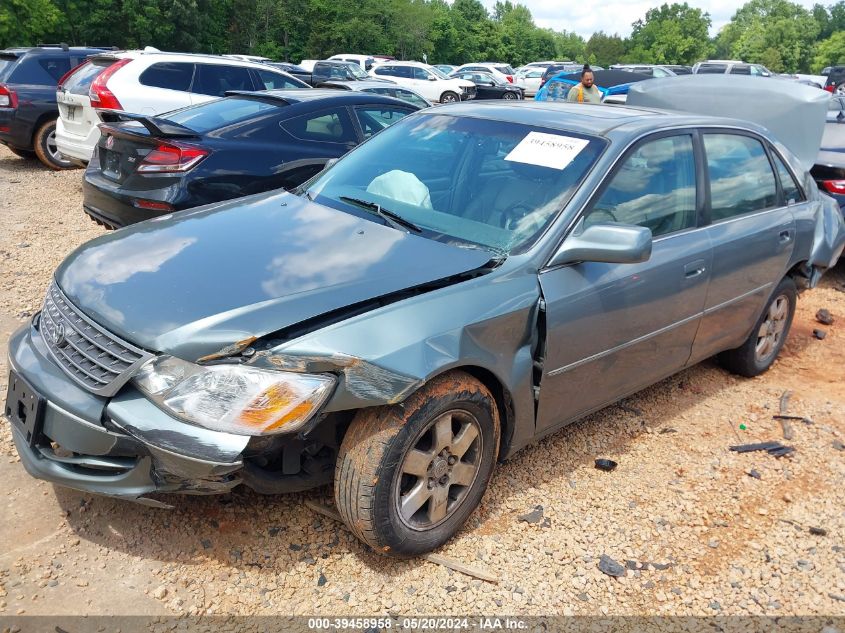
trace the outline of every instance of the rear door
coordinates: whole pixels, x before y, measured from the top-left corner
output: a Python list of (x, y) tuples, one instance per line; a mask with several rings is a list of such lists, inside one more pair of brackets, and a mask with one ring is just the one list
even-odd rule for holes
[(652, 230), (653, 248), (649, 261), (633, 264), (582, 262), (544, 270), (539, 276), (546, 307), (546, 343), (544, 373), (541, 380), (537, 427), (539, 433), (606, 405), (680, 370), (688, 361), (706, 297), (712, 259), (710, 243), (705, 230), (698, 228), (704, 203), (700, 182), (704, 179), (697, 165), (692, 132), (650, 137), (630, 149), (582, 215), (583, 226), (615, 222), (645, 226)]
[[(117, 72), (110, 82), (117, 82), (122, 89), (116, 95), (126, 111), (143, 114), (154, 115), (191, 105), (192, 101), (190, 92), (195, 70), (193, 62), (166, 62), (162, 61), (153, 64), (141, 72), (138, 78), (139, 87), (127, 81), (124, 86), (121, 75), (123, 71)], [(131, 64), (126, 68), (132, 68)]]
[(786, 273), (794, 245), (796, 230), (792, 210), (778, 186), (770, 156), (762, 141), (753, 135), (728, 130), (702, 133), (708, 184), (708, 201), (705, 212), (709, 215), (710, 225), (707, 230), (714, 252), (711, 280), (701, 325), (695, 341), (692, 360), (696, 362), (717, 352), (739, 346), (745, 340), (774, 288)]

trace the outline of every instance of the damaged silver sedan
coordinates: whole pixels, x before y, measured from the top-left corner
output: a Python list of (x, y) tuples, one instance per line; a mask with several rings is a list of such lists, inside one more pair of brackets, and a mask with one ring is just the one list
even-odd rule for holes
[(242, 484), (262, 493), (284, 493), (334, 483), (336, 505), (352, 532), (379, 552), (403, 557), (430, 551), (455, 534), (480, 502), (497, 461), (571, 422), (715, 354), (729, 370), (750, 377), (769, 369), (789, 332), (799, 290), (814, 285), (845, 245), (843, 217), (795, 157), (764, 129), (742, 121), (636, 109), (562, 104), (454, 104), (411, 115), (357, 148), (296, 192), (264, 194), (175, 214), (105, 235), (78, 248), (57, 270), (40, 313), (9, 341), (11, 372), (6, 408), (21, 461), (32, 475), (70, 488), (161, 506), (162, 493), (220, 494)]

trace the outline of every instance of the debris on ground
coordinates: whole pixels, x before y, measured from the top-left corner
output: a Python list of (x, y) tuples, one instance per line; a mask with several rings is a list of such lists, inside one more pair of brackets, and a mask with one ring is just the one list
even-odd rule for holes
[(816, 320), (821, 324), (829, 326), (833, 324), (835, 320), (827, 309), (820, 309), (815, 316)]
[(783, 392), (780, 398), (779, 405), (779, 414), (784, 415), (788, 413), (788, 407), (789, 401), (792, 395), (792, 391), (788, 390)]
[(794, 431), (789, 420), (785, 416), (781, 416), (777, 418), (780, 423), (782, 429), (783, 439), (790, 440), (794, 439)]
[(595, 468), (603, 471), (608, 472), (612, 471), (619, 465), (615, 461), (608, 459), (603, 458), (595, 459)]
[(787, 446), (775, 441), (765, 442), (730, 446), (729, 450), (739, 453), (743, 453), (759, 451), (764, 451), (776, 457), (781, 457), (795, 452), (794, 447)]
[(672, 427), (665, 427), (659, 431), (659, 434), (662, 434), (677, 433), (677, 429), (676, 429)]
[(841, 451), (845, 451), (845, 443), (837, 439), (832, 442), (832, 447), (836, 450)]
[(751, 477), (759, 480), (763, 478), (760, 472), (755, 469), (752, 468), (747, 474)]
[(536, 524), (541, 522), (543, 518), (544, 514), (544, 510), (542, 505), (536, 505), (534, 510), (526, 514), (518, 516), (518, 520), (524, 522), (531, 524)]
[(824, 330), (818, 329), (814, 329), (813, 331), (813, 335), (816, 339), (821, 340), (822, 340), (827, 336), (827, 332)]
[(810, 527), (809, 529), (809, 533), (816, 536), (827, 536), (828, 533), (826, 529), (817, 527)]
[(598, 569), (605, 574), (614, 577), (620, 577), (624, 576), (626, 572), (624, 567), (620, 564), (605, 554), (603, 554), (600, 559), (598, 565)]

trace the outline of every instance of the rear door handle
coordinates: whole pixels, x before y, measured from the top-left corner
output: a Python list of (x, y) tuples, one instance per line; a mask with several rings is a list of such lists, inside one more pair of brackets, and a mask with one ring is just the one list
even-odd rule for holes
[(784, 230), (779, 233), (779, 241), (781, 244), (785, 244), (789, 243), (792, 239), (793, 235), (792, 234), (792, 230)]
[(706, 272), (706, 264), (704, 260), (698, 260), (689, 263), (684, 266), (684, 274), (686, 279), (694, 278), (699, 276)]

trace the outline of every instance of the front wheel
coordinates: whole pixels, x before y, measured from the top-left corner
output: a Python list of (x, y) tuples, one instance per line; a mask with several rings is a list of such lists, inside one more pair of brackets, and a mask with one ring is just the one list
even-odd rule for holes
[(57, 147), (55, 134), (56, 130), (56, 121), (52, 120), (45, 123), (39, 127), (35, 134), (34, 141), (34, 147), (36, 155), (43, 164), (49, 168), (55, 170), (62, 170), (75, 168), (79, 166), (73, 161), (63, 156)]
[(460, 101), (459, 97), (456, 93), (449, 91), (442, 93), (440, 100), (441, 103), (454, 103)]
[(794, 280), (790, 277), (786, 277), (779, 283), (748, 338), (740, 347), (721, 353), (718, 358), (723, 367), (734, 373), (748, 377), (754, 377), (767, 371), (775, 361), (786, 340), (795, 312), (797, 300), (797, 292)]
[(502, 98), (506, 100), (514, 100), (518, 99), (518, 96), (513, 92), (508, 91), (504, 93)]
[(454, 371), (434, 379), (399, 405), (362, 410), (356, 415), (341, 445), (335, 472), (335, 502), (342, 518), (353, 533), (379, 553), (397, 557), (408, 557), (428, 552), (440, 546), (457, 532), (480, 502), (492, 474), (499, 448), (500, 424), (495, 400), (489, 390), (475, 378), (461, 371)]

